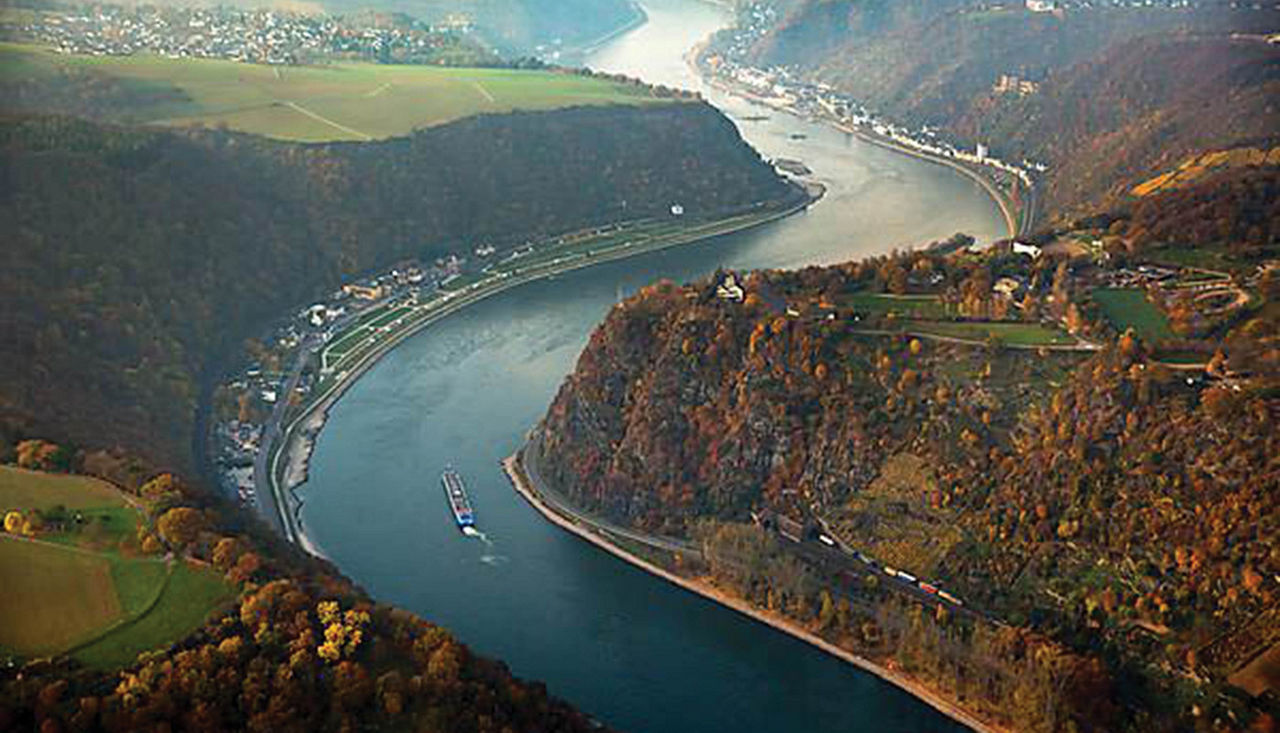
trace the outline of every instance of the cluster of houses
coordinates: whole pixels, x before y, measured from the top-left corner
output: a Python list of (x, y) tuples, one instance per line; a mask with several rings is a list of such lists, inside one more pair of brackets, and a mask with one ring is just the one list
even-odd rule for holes
[(1062, 14), (1069, 10), (1075, 10), (1131, 8), (1186, 9), (1215, 5), (1236, 7), (1239, 3), (1228, 0), (1079, 0), (1024, 0), (1024, 2), (1005, 5), (997, 4), (991, 5), (986, 9), (995, 10), (1007, 7), (1022, 7), (1031, 12), (1040, 13), (1053, 13)]
[(937, 129), (927, 125), (914, 129), (895, 124), (879, 117), (853, 98), (835, 90), (825, 83), (810, 83), (799, 79), (786, 68), (759, 69), (742, 64), (719, 54), (712, 54), (705, 57), (708, 70), (758, 101), (803, 117), (829, 120), (846, 129), (856, 128), (926, 154), (994, 168), (1014, 176), (1027, 186), (1033, 185), (1033, 175), (1048, 170), (1044, 164), (1024, 159), (1018, 163), (1010, 163), (994, 156), (986, 144), (978, 143), (972, 151), (942, 139)]
[(1028, 96), (1035, 93), (1039, 90), (1039, 82), (1009, 74), (1002, 74), (993, 87), (993, 93), (1000, 95)]
[(1033, 174), (1046, 172), (1045, 164), (1024, 159), (1016, 164), (994, 157), (986, 144), (978, 143), (972, 151), (942, 139), (937, 129), (927, 125), (912, 130), (879, 117), (858, 101), (824, 83), (806, 82), (784, 66), (765, 69), (753, 67), (738, 60), (752, 42), (750, 35), (767, 31), (764, 19), (771, 17), (766, 11), (759, 11), (754, 15), (749, 12), (745, 17), (760, 20), (754, 25), (735, 29), (726, 47), (704, 57), (706, 70), (757, 101), (803, 117), (828, 120), (845, 129), (856, 128), (926, 154), (994, 168), (1009, 174), (1028, 186), (1033, 184)]
[[(279, 357), (279, 363), (287, 368), (297, 363), (298, 349), (305, 348), (316, 354), (341, 334), (345, 328), (369, 310), (390, 302), (416, 300), (424, 290), (433, 291), (460, 272), (466, 260), (456, 255), (448, 255), (427, 266), (416, 263), (408, 263), (345, 284), (320, 301), (302, 308), (262, 338), (262, 342)], [(256, 502), (254, 465), (261, 449), (263, 426), (260, 420), (282, 401), (291, 398), (283, 392), (289, 381), (287, 374), (267, 371), (259, 363), (251, 363), (225, 384), (228, 394), (246, 398), (254, 408), (250, 415), (238, 414), (216, 422), (212, 428), (213, 455), (224, 489), (245, 504)], [(304, 371), (293, 390), (304, 400), (313, 390), (318, 377), (314, 372)], [(481, 245), (477, 250), (493, 251), (489, 245)]]
[(266, 64), (292, 64), (323, 57), (411, 60), (429, 56), (455, 42), (459, 33), (452, 27), (439, 28), (416, 23), (400, 27), (376, 27), (329, 16), (301, 14), (278, 10), (248, 10), (227, 6), (193, 7), (145, 4), (136, 6), (97, 5), (44, 11), (32, 18), (0, 25), (0, 39), (44, 43), (64, 53), (99, 55), (125, 55), (148, 53), (175, 58), (215, 58)]

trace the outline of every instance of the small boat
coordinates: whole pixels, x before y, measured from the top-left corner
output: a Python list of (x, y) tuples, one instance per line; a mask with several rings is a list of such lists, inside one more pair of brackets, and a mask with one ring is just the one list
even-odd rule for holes
[(442, 477), (442, 484), (457, 526), (463, 529), (475, 526), (474, 515), (461, 476), (451, 468), (444, 470)]

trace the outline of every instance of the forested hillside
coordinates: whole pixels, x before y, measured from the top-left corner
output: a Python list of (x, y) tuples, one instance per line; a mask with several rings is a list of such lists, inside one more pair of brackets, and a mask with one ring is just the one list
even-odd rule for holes
[[(1033, 13), (1016, 4), (992, 7), (968, 2), (926, 3), (887, 3), (874, 0), (796, 3), (771, 27), (757, 31), (745, 48), (736, 49), (747, 63), (762, 67), (784, 66), (811, 80), (826, 82), (897, 121), (938, 126), (968, 146), (983, 142), (999, 157), (1015, 162), (1027, 158), (1049, 164), (1044, 196), (1048, 214), (1076, 213), (1116, 202), (1116, 193), (1195, 152), (1275, 141), (1280, 119), (1274, 100), (1280, 96), (1280, 50), (1259, 35), (1275, 31), (1280, 15), (1273, 8), (1211, 5), (1198, 9), (1072, 7), (1061, 13)], [(1034, 91), (996, 91), (1004, 75), (1034, 84)]]
[(703, 104), (677, 103), (642, 108), (601, 108), (476, 117), (391, 140), (370, 143), (292, 144), (221, 131), (158, 131), (115, 127), (58, 117), (10, 118), (0, 124), (0, 215), (9, 263), (0, 276), (5, 327), (0, 335), (0, 421), (7, 436), (33, 435), (90, 446), (124, 446), (157, 464), (191, 469), (192, 426), (201, 380), (239, 353), (239, 344), (269, 320), (337, 286), (345, 277), (412, 257), (429, 259), (489, 242), (503, 248), (539, 235), (619, 220), (666, 214), (674, 201), (691, 214), (711, 213), (789, 194), (789, 189), (717, 112)]
[[(597, 331), (536, 432), (542, 473), (578, 505), (644, 531), (698, 539), (712, 580), (845, 646), (905, 670), (994, 720), (1026, 730), (1187, 730), (1213, 719), (1269, 725), (1266, 669), (1245, 666), (1279, 642), (1280, 476), (1279, 452), (1280, 320), (1277, 316), (1276, 166), (1229, 172), (1045, 239), (1060, 246), (1080, 236), (1105, 240), (1110, 259), (1063, 253), (1033, 258), (1002, 248), (984, 256), (919, 252), (826, 268), (748, 274), (742, 303), (716, 290), (723, 276), (682, 287), (663, 282), (616, 307)], [(868, 556), (867, 563), (909, 571), (927, 593), (946, 587), (986, 618), (952, 617), (957, 606), (890, 591), (851, 554), (842, 572), (761, 528), (778, 515), (833, 534)], [(1232, 274), (1177, 267), (1140, 288), (1141, 264), (1172, 262), (1212, 263)], [(1136, 302), (1117, 311), (1108, 304), (1129, 294)], [(1049, 322), (1066, 331), (1057, 340), (1042, 331)]]
[[(21, 548), (53, 550), (81, 542), (134, 563), (151, 563), (215, 579), (229, 590), (230, 600), (216, 604), (194, 634), (170, 632), (165, 643), (126, 662), (121, 669), (67, 659), (14, 659), (11, 649), (0, 650), (0, 730), (45, 731), (233, 730), (258, 731), (416, 730), (443, 733), (526, 731), (564, 732), (602, 730), (598, 724), (548, 694), (544, 686), (515, 679), (503, 664), (476, 656), (448, 632), (405, 611), (375, 602), (327, 564), (246, 529), (238, 510), (221, 505), (168, 473), (147, 478), (127, 477), (126, 498), (142, 515), (137, 527), (118, 526), (108, 541), (96, 521), (71, 530), (65, 506), (42, 512), (14, 505), (0, 507), (10, 517), (25, 509), (26, 522), (8, 522), (0, 532), (0, 560), (11, 571)], [(52, 468), (48, 460), (58, 447), (31, 440), (18, 446), (19, 464), (34, 468)], [(65, 606), (75, 600), (45, 592), (29, 598), (29, 613), (75, 614)], [(70, 467), (109, 473), (100, 456)], [(163, 608), (151, 608), (145, 617), (174, 624)], [(66, 567), (50, 584), (62, 589), (68, 584)], [(88, 598), (89, 604), (109, 604), (112, 599)], [(100, 583), (92, 588), (115, 595)]]

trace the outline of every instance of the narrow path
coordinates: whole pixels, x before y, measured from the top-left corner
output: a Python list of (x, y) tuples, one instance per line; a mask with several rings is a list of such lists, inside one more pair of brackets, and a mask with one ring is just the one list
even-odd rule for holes
[(391, 83), (384, 83), (384, 84), (373, 90), (369, 92), (364, 95), (365, 97), (370, 98), (378, 96), (382, 93), (387, 90), (392, 86)]
[(366, 133), (346, 126), (324, 117), (292, 101), (287, 101), (283, 104), (298, 112), (329, 126), (357, 137), (365, 141), (372, 141), (374, 138)]
[(570, 505), (566, 497), (551, 488), (552, 484), (542, 479), (540, 471), (541, 443), (535, 440), (527, 445), (520, 464), (533, 485), (537, 487), (538, 497), (545, 503), (565, 517), (601, 532), (655, 548), (676, 553), (690, 553), (701, 554), (701, 548), (694, 542), (678, 538), (666, 537), (639, 532), (616, 524), (597, 516), (590, 515)]
[(477, 92), (479, 92), (490, 104), (496, 104), (496, 100), (478, 81), (472, 81), (471, 84)]
[[(986, 341), (934, 334), (925, 332), (906, 330), (901, 331), (870, 329), (852, 329), (849, 333), (874, 336), (908, 336), (950, 344), (983, 347), (989, 346)], [(1005, 349), (1036, 351), (1041, 350), (1075, 352), (1093, 352), (1101, 350), (1101, 346), (1095, 343), (1079, 339), (1075, 344), (1046, 344), (1040, 345), (1030, 344), (1000, 343), (999, 347)]]

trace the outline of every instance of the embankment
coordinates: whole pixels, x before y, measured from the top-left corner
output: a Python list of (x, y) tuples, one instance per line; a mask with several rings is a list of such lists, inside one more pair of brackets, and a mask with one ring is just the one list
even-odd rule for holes
[(387, 337), (341, 373), (329, 387), (288, 423), (276, 453), (268, 457), (270, 488), (287, 538), (315, 554), (319, 553), (313, 540), (305, 535), (300, 516), (302, 501), (297, 492), (306, 482), (310, 454), (331, 408), (356, 381), (385, 355), (409, 337), (444, 318), (480, 301), (524, 284), (572, 271), (676, 246), (691, 244), (765, 225), (802, 211), (821, 198), (824, 189), (811, 184), (803, 187), (804, 194), (795, 196), (790, 204), (772, 212), (733, 223), (708, 234), (685, 236), (678, 233), (635, 247), (616, 247), (571, 261), (553, 264), (511, 277), (490, 282), (456, 297)]
[(952, 719), (981, 733), (1006, 733), (1007, 729), (983, 721), (909, 676), (859, 656), (832, 643), (785, 617), (759, 608), (703, 580), (681, 576), (640, 557), (615, 544), (593, 530), (590, 524), (580, 517), (568, 517), (558, 512), (541, 499), (539, 491), (522, 467), (523, 450), (503, 461), (503, 467), (514, 488), (530, 505), (550, 522), (624, 561), (689, 591), (727, 607), (752, 619), (788, 634), (904, 690)]

